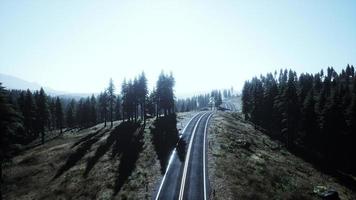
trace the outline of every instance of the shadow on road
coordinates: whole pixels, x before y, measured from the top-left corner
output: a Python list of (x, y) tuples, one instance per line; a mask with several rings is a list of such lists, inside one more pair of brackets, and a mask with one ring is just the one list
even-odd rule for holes
[(176, 150), (177, 148), (177, 153), (178, 157), (181, 162), (184, 162), (186, 155), (187, 147), (187, 143), (182, 137), (179, 141)]
[(163, 175), (166, 169), (168, 160), (171, 153), (177, 143), (179, 138), (178, 133), (177, 126), (176, 128), (177, 121), (175, 113), (167, 116), (163, 117), (157, 118), (153, 124), (154, 125), (150, 127), (152, 135), (153, 135), (152, 140), (153, 144), (159, 160), (160, 160), (161, 170), (161, 172)]

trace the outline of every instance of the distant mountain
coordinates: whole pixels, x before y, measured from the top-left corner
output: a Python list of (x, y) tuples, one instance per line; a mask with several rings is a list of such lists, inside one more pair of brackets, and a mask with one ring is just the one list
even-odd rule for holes
[[(41, 86), (41, 85), (35, 82), (31, 82), (9, 75), (1, 74), (0, 72), (0, 81), (5, 88), (9, 89), (13, 89), (26, 90), (28, 89), (32, 91), (39, 90), (40, 90)], [(86, 97), (91, 95), (92, 94), (84, 93), (73, 93), (62, 91), (55, 90), (51, 88), (43, 86), (42, 86), (46, 93), (52, 96), (58, 96), (64, 98), (71, 98), (78, 99), (82, 97)]]

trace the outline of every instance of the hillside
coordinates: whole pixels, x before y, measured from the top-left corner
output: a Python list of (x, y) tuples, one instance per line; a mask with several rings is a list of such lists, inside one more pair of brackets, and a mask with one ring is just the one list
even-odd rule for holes
[[(123, 123), (116, 121), (113, 128), (109, 126), (105, 127), (103, 123), (83, 130), (75, 129), (67, 132), (62, 136), (57, 137), (43, 145), (27, 150), (20, 155), (13, 158), (11, 163), (7, 163), (4, 170), (4, 199), (151, 199), (154, 192), (159, 184), (162, 177), (160, 162), (157, 157), (152, 140), (151, 130), (153, 126), (154, 119), (147, 120), (146, 128), (141, 131), (139, 127), (128, 133), (132, 133), (137, 140), (133, 139), (130, 141), (123, 137), (120, 128)], [(183, 113), (178, 115), (177, 129), (181, 130), (194, 112)]]
[(339, 180), (331, 176), (322, 173), (312, 165), (295, 156), (256, 129), (249, 123), (245, 121), (236, 113), (227, 113), (219, 112), (214, 115), (209, 130), (209, 176), (212, 192), (212, 199), (317, 199), (322, 199), (317, 195), (324, 190), (333, 190), (337, 191), (341, 199), (356, 199), (356, 193), (346, 186)]

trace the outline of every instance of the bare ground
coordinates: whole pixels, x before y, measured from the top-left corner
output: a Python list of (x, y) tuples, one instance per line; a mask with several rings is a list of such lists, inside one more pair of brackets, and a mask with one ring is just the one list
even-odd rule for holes
[(236, 113), (229, 113), (217, 112), (212, 119), (208, 137), (209, 143), (208, 157), (209, 177), (211, 188), (211, 199), (299, 199), (321, 199), (314, 191), (319, 185), (328, 189), (333, 189), (338, 192), (341, 199), (356, 199), (356, 194), (351, 190), (340, 183), (334, 178), (320, 172), (310, 164), (293, 155), (273, 141), (267, 136), (258, 131), (250, 124), (242, 120), (240, 116)]

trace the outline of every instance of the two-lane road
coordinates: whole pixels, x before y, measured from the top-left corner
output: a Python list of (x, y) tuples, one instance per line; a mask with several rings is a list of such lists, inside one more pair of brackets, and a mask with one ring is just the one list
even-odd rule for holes
[(162, 199), (166, 200), (175, 199), (207, 199), (208, 193), (208, 182), (206, 166), (206, 137), (209, 120), (214, 112), (200, 112), (190, 120), (184, 129), (180, 143), (185, 143), (186, 145), (179, 148), (183, 148), (183, 152), (185, 152), (185, 156), (178, 156), (177, 150), (174, 150), (169, 161), (166, 172), (162, 180), (159, 188), (154, 199)]

